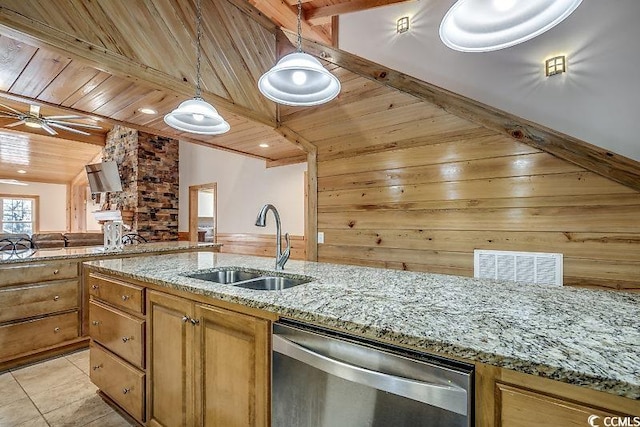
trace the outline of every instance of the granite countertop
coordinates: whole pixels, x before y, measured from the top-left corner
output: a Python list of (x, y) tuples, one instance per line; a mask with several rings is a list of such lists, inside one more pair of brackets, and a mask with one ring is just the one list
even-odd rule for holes
[(81, 258), (94, 258), (124, 254), (158, 253), (167, 252), (173, 252), (190, 249), (196, 250), (199, 249), (205, 250), (222, 246), (221, 244), (184, 241), (165, 241), (161, 242), (152, 242), (133, 245), (125, 245), (122, 251), (105, 251), (102, 246), (70, 247), (69, 248), (47, 249), (30, 250), (13, 252), (7, 251), (0, 251), (0, 265), (15, 263), (34, 262), (46, 260), (59, 260)]
[(284, 272), (314, 277), (311, 283), (280, 291), (258, 291), (203, 281), (183, 276), (196, 270), (231, 266), (273, 270), (275, 259), (208, 252), (193, 252), (177, 254), (93, 261), (88, 263), (101, 271), (270, 311), (285, 317), (316, 324), (399, 345), (409, 345), (423, 350), (498, 366), (640, 400), (640, 294), (572, 288), (561, 288), (500, 282), (453, 276), (289, 260)]

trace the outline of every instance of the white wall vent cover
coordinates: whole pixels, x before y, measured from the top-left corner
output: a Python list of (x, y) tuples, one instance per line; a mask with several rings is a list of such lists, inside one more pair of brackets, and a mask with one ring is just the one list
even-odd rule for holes
[(485, 250), (474, 250), (474, 277), (501, 280), (557, 286), (563, 286), (563, 255), (559, 253), (543, 253)]

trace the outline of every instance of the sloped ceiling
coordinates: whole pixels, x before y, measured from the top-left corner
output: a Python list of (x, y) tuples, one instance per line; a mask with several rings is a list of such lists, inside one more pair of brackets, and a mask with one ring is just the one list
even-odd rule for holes
[[(203, 97), (214, 105), (231, 126), (231, 132), (220, 136), (197, 135), (178, 132), (164, 124), (163, 116), (195, 93), (195, 2), (191, 0), (167, 0), (126, 2), (105, 0), (89, 2), (81, 0), (57, 1), (38, 1), (6, 0), (0, 7), (0, 97), (18, 97), (24, 102), (64, 108), (67, 112), (89, 114), (101, 119), (146, 131), (266, 159), (280, 164), (301, 161), (304, 153), (274, 130), (276, 119), (276, 106), (259, 93), (256, 83), (259, 76), (275, 63), (275, 27), (271, 23), (258, 22), (228, 1), (202, 1), (203, 26), (202, 47), (202, 79)], [(154, 108), (158, 114), (149, 116), (138, 111), (142, 107)], [(268, 143), (268, 148), (260, 148), (259, 143)]]
[[(438, 30), (442, 17), (455, 0), (431, 0), (406, 3), (340, 16), (340, 48), (352, 53), (452, 91), (596, 145), (612, 152), (640, 161), (640, 123), (637, 119), (637, 108), (640, 91), (638, 72), (640, 65), (640, 27), (637, 22), (640, 15), (640, 3), (636, 0), (620, 0), (613, 2), (584, 0), (572, 15), (553, 29), (527, 42), (499, 51), (483, 53), (464, 53), (449, 49), (440, 41)], [(543, 71), (543, 60), (557, 54), (567, 54), (569, 72), (547, 78)], [(408, 33), (395, 34), (395, 21), (402, 16), (410, 16), (411, 28)]]

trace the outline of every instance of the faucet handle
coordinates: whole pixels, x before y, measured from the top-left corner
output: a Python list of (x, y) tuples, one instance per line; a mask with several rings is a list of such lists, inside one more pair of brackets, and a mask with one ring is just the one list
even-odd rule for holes
[(284, 251), (279, 255), (278, 263), (282, 269), (283, 268), (284, 268), (285, 263), (286, 263), (290, 256), (290, 250), (291, 248), (289, 234), (285, 232), (285, 236), (286, 247)]

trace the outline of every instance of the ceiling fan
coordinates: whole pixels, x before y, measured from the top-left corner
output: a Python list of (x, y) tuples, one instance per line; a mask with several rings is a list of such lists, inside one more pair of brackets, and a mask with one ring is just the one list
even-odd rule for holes
[(18, 121), (5, 125), (5, 127), (15, 127), (23, 124), (29, 127), (36, 128), (42, 128), (51, 135), (57, 135), (55, 128), (63, 129), (67, 131), (84, 135), (91, 135), (87, 132), (73, 127), (77, 127), (91, 129), (101, 129), (99, 126), (91, 124), (72, 122), (67, 120), (87, 119), (86, 117), (74, 115), (50, 116), (40, 116), (40, 107), (35, 105), (30, 105), (29, 112), (22, 112), (6, 105), (0, 104), (3, 110), (0, 110), (0, 118), (13, 118)]

